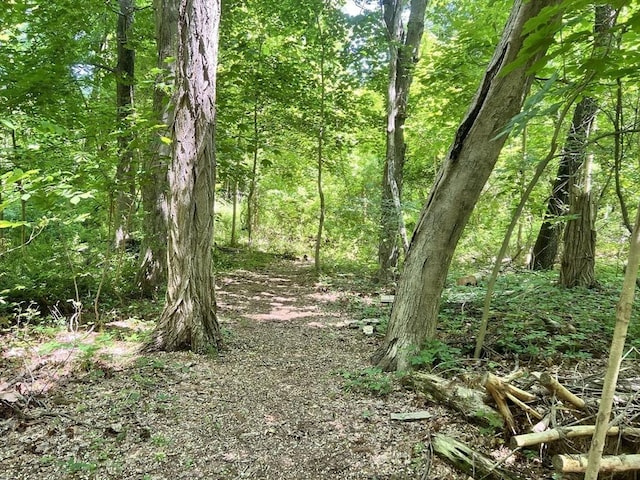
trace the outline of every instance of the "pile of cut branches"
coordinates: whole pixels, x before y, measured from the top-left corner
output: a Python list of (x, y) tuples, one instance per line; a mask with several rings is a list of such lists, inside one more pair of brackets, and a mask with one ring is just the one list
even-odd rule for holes
[[(503, 379), (489, 372), (476, 382), (449, 380), (423, 372), (414, 372), (408, 378), (407, 382), (429, 400), (445, 405), (463, 415), (469, 421), (502, 430), (513, 451), (534, 447), (547, 456), (551, 456), (551, 462), (555, 470), (562, 473), (584, 473), (587, 465), (587, 452), (594, 429), (603, 376), (602, 372), (589, 376), (557, 377), (547, 372), (528, 373), (519, 371)], [(608, 433), (609, 439), (600, 468), (601, 472), (627, 472), (640, 470), (640, 429), (637, 421), (640, 416), (640, 378), (622, 374), (619, 384), (613, 416)], [(474, 477), (506, 480), (521, 478), (517, 473), (508, 471), (492, 459), (456, 440), (438, 434), (431, 437), (434, 452), (458, 469)], [(637, 373), (629, 368), (626, 373)]]

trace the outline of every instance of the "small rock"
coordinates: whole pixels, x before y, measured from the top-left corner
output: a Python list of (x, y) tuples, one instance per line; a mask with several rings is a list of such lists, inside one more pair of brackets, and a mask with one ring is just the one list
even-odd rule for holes
[(364, 335), (373, 335), (374, 331), (374, 327), (371, 325), (367, 325), (362, 328)]

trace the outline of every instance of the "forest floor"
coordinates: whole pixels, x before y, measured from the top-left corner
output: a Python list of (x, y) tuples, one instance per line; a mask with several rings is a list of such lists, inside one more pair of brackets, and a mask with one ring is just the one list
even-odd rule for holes
[[(442, 461), (430, 450), (430, 435), (437, 432), (449, 435), (509, 464), (522, 462), (514, 468), (530, 478), (545, 478), (541, 464), (519, 455), (511, 455), (499, 435), (487, 434), (458, 415), (401, 386), (393, 377), (372, 371), (368, 360), (382, 338), (347, 326), (348, 321), (379, 308), (379, 292), (358, 288), (353, 277), (336, 278), (331, 284), (316, 280), (308, 262), (281, 260), (253, 270), (233, 269), (217, 277), (218, 310), (227, 346), (219, 356), (200, 356), (185, 352), (138, 355), (140, 332), (151, 327), (153, 318), (116, 318), (104, 332), (41, 332), (14, 330), (0, 338), (0, 480), (83, 479), (468, 479)], [(414, 422), (392, 421), (389, 414), (429, 410), (430, 420)]]

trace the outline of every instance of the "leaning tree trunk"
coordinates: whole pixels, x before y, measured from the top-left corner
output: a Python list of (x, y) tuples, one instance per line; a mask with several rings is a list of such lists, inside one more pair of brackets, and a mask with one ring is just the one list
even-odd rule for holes
[(552, 194), (548, 201), (546, 213), (533, 249), (530, 267), (535, 270), (548, 270), (553, 268), (557, 256), (560, 240), (564, 227), (561, 217), (568, 212), (569, 204), (569, 191), (570, 179), (575, 176), (575, 168), (582, 163), (581, 159), (585, 157), (587, 142), (596, 111), (595, 101), (588, 97), (584, 97), (576, 106), (571, 125), (560, 160), (557, 175), (552, 188)]
[(407, 3), (400, 0), (386, 0), (383, 2), (384, 16), (390, 53), (387, 100), (386, 152), (382, 186), (380, 235), (378, 252), (379, 266), (378, 278), (382, 282), (387, 282), (397, 266), (399, 257), (398, 238), (399, 235), (406, 255), (408, 247), (407, 233), (402, 214), (401, 196), (406, 147), (404, 136), (404, 125), (406, 118), (409, 92), (413, 77), (413, 69), (418, 60), (420, 45), (424, 27), (424, 19), (427, 0), (412, 0), (406, 33), (402, 20), (403, 6)]
[[(171, 149), (166, 140), (169, 134), (163, 127), (153, 139), (150, 153), (144, 157), (143, 174), (141, 185), (142, 200), (145, 220), (142, 227), (144, 233), (142, 246), (141, 265), (138, 274), (138, 283), (144, 296), (152, 296), (166, 280), (167, 232), (167, 192), (168, 188), (167, 171), (171, 153)], [(153, 100), (154, 115), (159, 125), (167, 127), (170, 121), (169, 98), (162, 84), (175, 75), (175, 62), (169, 60), (176, 57), (176, 51), (178, 16), (178, 0), (154, 0), (155, 21), (156, 25), (157, 67), (163, 72), (157, 79)]]
[[(596, 237), (595, 222), (596, 212), (595, 203), (592, 197), (591, 178), (593, 163), (593, 156), (586, 153), (583, 147), (582, 155), (578, 157), (572, 157), (570, 162), (576, 162), (570, 168), (573, 175), (569, 181), (569, 199), (570, 207), (569, 212), (570, 218), (565, 228), (564, 237), (564, 248), (561, 261), (560, 280), (561, 285), (569, 288), (580, 286), (589, 288), (596, 285), (595, 272), (595, 253)], [(608, 5), (596, 6), (594, 33), (595, 37), (594, 54), (600, 56), (606, 55), (610, 49), (613, 38), (611, 31), (617, 19), (617, 11)], [(585, 97), (584, 101), (592, 103), (586, 110), (591, 113), (591, 121), (587, 123), (585, 143), (589, 135), (590, 130), (594, 121), (597, 105), (594, 100)]]
[(218, 30), (220, 15), (220, 0), (180, 0), (178, 23), (178, 39), (175, 92), (173, 97), (174, 115), (171, 127), (173, 135), (172, 151), (173, 156), (168, 175), (170, 191), (169, 209), (168, 278), (167, 296), (164, 310), (150, 341), (145, 346), (146, 350), (170, 350), (189, 349), (202, 354), (222, 347), (220, 329), (217, 321), (212, 266), (212, 250), (214, 219), (215, 164), (214, 139), (216, 65), (218, 50)]
[(441, 295), (450, 263), (458, 241), (485, 184), (494, 167), (507, 136), (504, 132), (507, 123), (520, 111), (532, 80), (531, 66), (543, 56), (546, 50), (545, 46), (540, 46), (533, 52), (528, 52), (526, 61), (510, 66), (522, 49), (524, 40), (533, 33), (539, 34), (538, 29), (549, 28), (544, 22), (535, 29), (524, 34), (525, 23), (539, 14), (543, 8), (554, 4), (556, 0), (528, 0), (515, 3), (501, 39), (468, 112), (458, 129), (452, 146), (439, 172), (423, 210), (412, 240), (398, 288), (385, 341), (372, 359), (377, 365), (386, 370), (409, 368), (411, 355), (428, 338), (433, 337), (436, 329)]
[(119, 132), (117, 137), (119, 158), (116, 174), (115, 235), (115, 246), (122, 249), (130, 235), (130, 219), (133, 213), (135, 202), (135, 170), (134, 153), (132, 147), (133, 138), (131, 121), (134, 105), (134, 76), (135, 54), (132, 44), (132, 28), (135, 6), (133, 0), (119, 0), (120, 11), (118, 12), (117, 31), (117, 64), (115, 72), (116, 76), (117, 93), (116, 97), (118, 128)]

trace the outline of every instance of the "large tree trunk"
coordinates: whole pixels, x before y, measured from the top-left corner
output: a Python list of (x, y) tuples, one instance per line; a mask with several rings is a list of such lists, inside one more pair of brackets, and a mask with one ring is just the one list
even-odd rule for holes
[(560, 160), (557, 175), (552, 188), (552, 194), (548, 201), (546, 213), (533, 249), (530, 267), (535, 270), (548, 270), (553, 268), (556, 260), (561, 236), (564, 226), (561, 217), (567, 213), (569, 206), (569, 180), (575, 176), (575, 168), (582, 163), (581, 159), (585, 157), (587, 141), (596, 112), (595, 102), (590, 97), (584, 97), (576, 106), (571, 125)]
[(116, 248), (122, 248), (130, 235), (130, 219), (133, 213), (135, 202), (135, 170), (134, 154), (131, 144), (133, 140), (131, 121), (134, 105), (134, 76), (135, 54), (132, 44), (132, 28), (135, 6), (133, 0), (119, 0), (119, 8), (117, 26), (117, 57), (116, 76), (117, 94), (118, 146), (119, 159), (116, 172), (115, 239)]
[(529, 52), (527, 61), (505, 70), (516, 58), (527, 36), (537, 31), (523, 33), (525, 22), (539, 14), (544, 7), (554, 4), (556, 0), (532, 0), (515, 3), (501, 39), (465, 119), (458, 128), (454, 142), (439, 172), (422, 212), (412, 240), (398, 288), (385, 341), (373, 358), (376, 364), (386, 370), (410, 368), (410, 356), (429, 338), (433, 337), (436, 329), (441, 295), (450, 263), (459, 238), (480, 195), (482, 189), (495, 165), (507, 135), (502, 133), (508, 123), (520, 110), (531, 84), (532, 74), (528, 69), (546, 53), (542, 46), (533, 53)]
[[(560, 285), (570, 288), (580, 286), (589, 288), (596, 285), (595, 272), (595, 256), (596, 234), (595, 226), (596, 210), (591, 187), (591, 176), (593, 165), (593, 156), (586, 153), (586, 145), (582, 149), (580, 156), (570, 157), (572, 175), (569, 180), (569, 213), (570, 217), (565, 228), (564, 237), (564, 248), (561, 262), (560, 279)], [(594, 55), (604, 56), (609, 51), (612, 40), (611, 29), (615, 24), (618, 12), (608, 5), (600, 5), (596, 7), (594, 32), (595, 36)], [(597, 111), (597, 104), (593, 99), (585, 98), (582, 102), (589, 102), (586, 110), (591, 113), (591, 120), (587, 123), (584, 142), (587, 140)]]
[(384, 0), (383, 5), (385, 22), (390, 55), (387, 98), (386, 152), (382, 186), (380, 235), (378, 252), (379, 268), (378, 277), (381, 282), (387, 282), (397, 266), (399, 257), (398, 235), (406, 252), (408, 248), (408, 240), (401, 207), (401, 196), (406, 147), (404, 136), (404, 124), (406, 119), (409, 92), (413, 77), (413, 69), (418, 60), (420, 45), (424, 27), (424, 19), (427, 0), (412, 0), (406, 33), (402, 19), (402, 15), (406, 1), (398, 0)]
[[(167, 232), (167, 192), (168, 188), (167, 171), (171, 155), (171, 148), (162, 138), (170, 135), (164, 128), (159, 130), (153, 140), (150, 154), (144, 156), (143, 174), (141, 188), (144, 213), (142, 255), (142, 260), (138, 276), (138, 283), (144, 296), (152, 296), (166, 280)], [(154, 0), (155, 21), (156, 25), (157, 67), (164, 72), (156, 79), (156, 87), (154, 91), (153, 106), (154, 115), (159, 125), (168, 126), (170, 121), (169, 106), (169, 98), (164, 87), (164, 83), (175, 76), (175, 62), (167, 60), (176, 57), (176, 51), (178, 16), (178, 0)]]
[(178, 23), (178, 43), (176, 69), (176, 86), (173, 100), (174, 114), (172, 125), (173, 139), (172, 148), (173, 156), (169, 171), (170, 198), (169, 202), (168, 285), (165, 308), (150, 341), (146, 346), (147, 350), (169, 350), (189, 349), (203, 354), (222, 347), (220, 329), (217, 321), (212, 266), (212, 249), (214, 217), (215, 165), (214, 138), (216, 65), (218, 50), (218, 30), (220, 15), (220, 0), (180, 0)]

